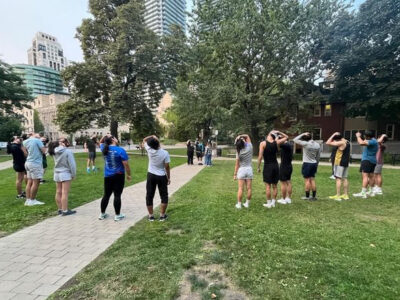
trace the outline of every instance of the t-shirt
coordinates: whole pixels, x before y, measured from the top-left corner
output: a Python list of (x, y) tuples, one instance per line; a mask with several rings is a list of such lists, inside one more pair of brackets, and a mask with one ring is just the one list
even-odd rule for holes
[[(104, 156), (105, 164), (104, 175), (105, 177), (109, 177), (113, 176), (117, 174), (124, 174), (125, 170), (124, 166), (122, 162), (127, 160), (128, 162), (129, 158), (126, 152), (122, 147), (116, 146), (109, 146), (109, 150), (108, 155)], [(104, 144), (100, 144), (100, 148), (103, 152), (104, 146)]]
[(170, 158), (169, 153), (165, 150), (160, 148), (156, 150), (149, 147), (147, 143), (145, 143), (144, 146), (148, 154), (149, 159), (148, 170), (149, 173), (159, 176), (165, 176), (166, 174), (165, 169), (165, 165), (166, 163), (170, 163)]
[(26, 161), (27, 162), (36, 163), (34, 164), (42, 165), (43, 158), (43, 154), (41, 150), (44, 147), (42, 141), (41, 142), (38, 138), (32, 137), (31, 137), (23, 142), (23, 144), (27, 150), (28, 154)]
[(320, 144), (314, 141), (315, 140), (305, 141), (300, 138), (304, 135), (299, 135), (292, 140), (297, 144), (301, 145), (303, 148), (303, 163), (318, 163), (320, 158), (321, 149)]
[(88, 151), (89, 152), (96, 152), (96, 144), (92, 141), (94, 140), (88, 140), (86, 143)]
[(288, 142), (287, 142), (280, 145), (281, 153), (281, 165), (290, 166), (292, 162), (293, 156), (293, 149), (292, 145)]
[(13, 157), (13, 162), (14, 166), (19, 167), (23, 167), (25, 163), (26, 159), (24, 153), (21, 148), (21, 144), (18, 144), (12, 143), (9, 150)]
[(368, 145), (364, 147), (362, 155), (362, 161), (366, 160), (372, 162), (370, 163), (375, 164), (377, 163), (376, 156), (378, 149), (378, 143), (376, 139), (374, 138), (370, 140), (368, 140)]
[(239, 159), (239, 167), (252, 167), (253, 148), (252, 144), (250, 143), (245, 143), (245, 147), (242, 149), (241, 149), (239, 154), (237, 153), (235, 157)]
[(386, 146), (382, 144), (380, 144), (376, 155), (377, 164), (382, 165), (383, 165), (384, 162), (383, 155), (386, 148)]

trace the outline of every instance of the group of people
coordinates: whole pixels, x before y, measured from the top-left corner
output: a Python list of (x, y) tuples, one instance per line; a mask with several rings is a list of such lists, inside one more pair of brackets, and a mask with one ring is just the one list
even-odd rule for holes
[[(288, 141), (289, 136), (282, 132), (273, 129), (266, 137), (265, 141), (260, 143), (259, 148), (257, 171), (261, 173), (261, 164), (264, 160), (263, 176), (266, 192), (266, 202), (264, 206), (272, 209), (277, 204), (290, 204), (292, 200), (292, 191), (291, 176), (293, 171), (292, 162), (294, 149), (293, 144)], [(382, 180), (383, 154), (385, 150), (386, 135), (382, 135), (376, 140), (372, 132), (366, 131), (364, 137), (358, 131), (356, 135), (358, 144), (364, 147), (362, 155), (360, 170), (362, 174), (362, 189), (360, 193), (353, 194), (353, 196), (363, 198), (372, 197), (378, 194), (382, 194)], [(234, 139), (237, 153), (234, 174), (234, 180), (238, 180), (238, 187), (236, 208), (249, 208), (252, 195), (252, 188), (253, 170), (252, 166), (253, 148), (249, 135), (243, 134)], [(331, 157), (334, 177), (336, 181), (336, 194), (328, 198), (339, 201), (349, 200), (348, 170), (351, 157), (351, 143), (342, 136), (339, 132), (335, 132), (325, 143), (333, 148), (334, 153)], [(311, 133), (306, 132), (294, 137), (293, 142), (303, 148), (302, 168), (301, 170), (304, 180), (305, 195), (301, 199), (313, 201), (317, 201), (317, 187), (315, 179), (321, 155), (321, 145), (312, 139)], [(281, 199), (277, 200), (278, 192), (277, 182), (281, 182)], [(246, 203), (242, 203), (243, 194), (245, 186), (247, 191)], [(277, 157), (280, 149), (281, 162), (279, 166)]]
[(187, 149), (187, 164), (189, 165), (193, 165), (194, 155), (196, 154), (198, 165), (203, 165), (203, 157), (204, 159), (204, 165), (208, 166), (208, 167), (212, 166), (212, 145), (211, 141), (206, 142), (206, 146), (205, 148), (203, 142), (197, 139), (194, 143), (190, 140), (188, 140), (186, 145)]
[[(36, 199), (40, 182), (44, 175), (43, 158), (48, 154), (54, 158), (54, 174), (53, 178), (56, 184), (55, 200), (58, 208), (58, 214), (62, 216), (74, 215), (76, 211), (68, 208), (68, 198), (71, 182), (76, 177), (77, 169), (73, 152), (69, 149), (70, 143), (65, 137), (49, 143), (48, 148), (43, 143), (39, 134), (31, 133), (25, 140), (20, 137), (14, 137), (8, 147), (8, 151), (13, 157), (13, 165), (16, 175), (17, 200), (26, 198), (25, 206), (43, 205), (45, 203)], [(99, 220), (104, 220), (109, 216), (106, 211), (111, 195), (114, 194), (115, 221), (123, 220), (126, 216), (121, 213), (121, 197), (125, 183), (125, 176), (127, 181), (131, 181), (131, 173), (128, 154), (119, 144), (118, 139), (108, 134), (98, 142), (95, 138), (91, 139), (92, 145), (84, 145), (88, 152), (87, 172), (96, 171), (95, 160), (96, 145), (99, 145), (104, 158), (104, 192), (101, 202)], [(166, 211), (168, 204), (168, 186), (171, 182), (169, 153), (160, 147), (159, 139), (154, 135), (144, 138), (143, 143), (149, 158), (146, 191), (146, 204), (148, 211), (148, 221), (154, 221), (153, 204), (156, 189), (158, 188), (161, 199), (161, 210), (159, 221), (165, 221), (167, 217)], [(26, 194), (22, 188), (22, 183), (26, 179)]]

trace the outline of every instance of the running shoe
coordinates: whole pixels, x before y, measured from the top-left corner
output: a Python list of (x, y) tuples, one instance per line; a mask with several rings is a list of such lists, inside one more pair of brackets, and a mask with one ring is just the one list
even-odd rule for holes
[(91, 171), (90, 168), (87, 168), (86, 170), (88, 175), (89, 174), (90, 174)]
[(311, 197), (310, 196), (309, 201), (313, 201), (313, 202), (318, 200), (318, 198), (316, 197)]
[(30, 205), (27, 206), (43, 205), (46, 203), (39, 201), (35, 199), (33, 200), (31, 200)]
[(381, 188), (377, 187), (376, 187), (374, 191), (373, 191), (375, 195), (383, 195), (383, 192)]
[(241, 203), (239, 202), (234, 206), (238, 209), (241, 209), (242, 207)]
[(292, 203), (291, 199), (287, 197), (285, 200), (287, 204), (291, 204)]
[(63, 211), (60, 209), (57, 211), (58, 215), (62, 215)]
[(25, 198), (26, 198), (26, 192), (24, 190), (21, 195)]
[(168, 217), (167, 214), (164, 214), (164, 216), (160, 216), (159, 221), (162, 222), (166, 220), (167, 220)]
[(250, 203), (246, 201), (243, 205), (243, 207), (248, 208), (249, 208)]
[(337, 178), (333, 175), (332, 175), (328, 178), (334, 180)]
[(281, 204), (285, 204), (283, 205), (287, 204), (286, 200), (282, 198), (282, 199), (277, 200), (278, 203)]
[(341, 198), (341, 199), (345, 200), (349, 200), (350, 199), (348, 195), (346, 194), (344, 194), (340, 196)]
[(120, 215), (116, 215), (114, 218), (114, 221), (120, 221), (124, 219), (125, 217), (125, 215), (123, 214), (118, 214)]
[(309, 197), (304, 196), (300, 198), (303, 200), (309, 200), (311, 198)]
[(329, 199), (338, 201), (342, 201), (342, 200), (341, 196), (337, 195), (333, 195), (335, 196), (329, 196)]
[(154, 216), (152, 215), (150, 216), (148, 216), (148, 221), (150, 222), (154, 222), (155, 220)]
[(367, 198), (367, 196), (366, 192), (362, 192), (358, 193), (352, 195), (355, 197), (357, 197), (365, 199)]
[(109, 215), (106, 213), (102, 214), (104, 213), (101, 213), (98, 218), (99, 220), (103, 220), (106, 219)]
[(19, 194), (21, 195), (17, 195), (16, 198), (17, 199), (22, 199), (26, 198), (22, 195), (24, 194)]
[(24, 204), (26, 206), (31, 206), (31, 201), (33, 200), (27, 199), (26, 200)]
[(62, 216), (66, 216), (75, 214), (76, 212), (76, 210), (68, 210), (66, 211), (62, 211)]

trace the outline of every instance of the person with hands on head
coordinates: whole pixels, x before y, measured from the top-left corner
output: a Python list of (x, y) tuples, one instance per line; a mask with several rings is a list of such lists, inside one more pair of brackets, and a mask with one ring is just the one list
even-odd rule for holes
[(379, 138), (378, 141), (379, 147), (376, 155), (377, 163), (377, 164), (374, 170), (374, 181), (375, 185), (373, 189), (373, 192), (378, 195), (382, 195), (383, 194), (382, 187), (382, 172), (384, 160), (384, 152), (386, 148), (385, 144), (388, 138), (387, 138), (386, 134), (382, 134)]
[(7, 146), (7, 153), (12, 155), (13, 159), (13, 167), (16, 174), (16, 186), (17, 194), (16, 199), (25, 199), (26, 195), (22, 188), (22, 184), (25, 179), (26, 182), (26, 174), (25, 165), (26, 159), (22, 144), (22, 137), (14, 136), (11, 142)]
[[(320, 144), (313, 140), (311, 135), (308, 131), (299, 135), (293, 139), (294, 143), (295, 143), (303, 147), (303, 157), (302, 174), (304, 178), (305, 186), (305, 197), (301, 198), (305, 200), (315, 201), (317, 200), (316, 195), (316, 187), (315, 176), (317, 172), (321, 149)], [(312, 197), (310, 197), (310, 191), (312, 191)]]
[[(332, 146), (336, 148), (335, 155), (333, 159), (334, 170), (334, 174), (336, 181), (336, 195), (328, 197), (331, 199), (338, 201), (345, 200), (349, 200), (348, 191), (348, 170), (350, 159), (351, 149), (351, 145), (349, 141), (343, 138), (343, 136), (338, 132), (336, 132), (327, 140), (326, 145)], [(341, 194), (341, 187), (343, 184), (343, 194)]]
[[(358, 144), (364, 147), (362, 154), (362, 158), (360, 170), (362, 173), (362, 189), (360, 193), (353, 194), (354, 197), (360, 197), (366, 200), (367, 196), (374, 197), (375, 195), (372, 189), (374, 186), (374, 171), (377, 163), (376, 156), (378, 149), (378, 141), (374, 138), (374, 134), (370, 131), (367, 130), (365, 133), (365, 139), (363, 139), (361, 133), (357, 131), (356, 135)], [(369, 191), (367, 191), (368, 185), (369, 187)]]
[(160, 147), (159, 139), (154, 135), (144, 138), (143, 143), (148, 155), (149, 161), (146, 188), (146, 204), (148, 211), (148, 220), (151, 222), (155, 220), (153, 212), (153, 202), (156, 189), (158, 187), (161, 200), (160, 216), (159, 221), (164, 221), (168, 218), (166, 211), (168, 204), (168, 186), (171, 182), (170, 167), (170, 157), (168, 152)]
[[(264, 207), (269, 208), (275, 207), (276, 200), (278, 191), (277, 188), (277, 184), (279, 180), (279, 165), (277, 159), (278, 146), (285, 142), (289, 137), (285, 134), (276, 130), (272, 130), (267, 136), (265, 141), (261, 142), (259, 147), (258, 166), (257, 170), (260, 172), (261, 163), (264, 158), (263, 180), (265, 184), (266, 190), (266, 195), (267, 203), (263, 204)], [(270, 192), (272, 187), (272, 193)]]
[(65, 138), (60, 138), (58, 141), (52, 142), (49, 145), (48, 154), (54, 158), (54, 180), (56, 183), (56, 192), (55, 199), (58, 209), (58, 214), (64, 216), (72, 215), (77, 211), (68, 209), (68, 197), (72, 180), (76, 177), (76, 163), (72, 151), (68, 149), (70, 145), (69, 141)]
[(125, 214), (121, 214), (121, 197), (125, 183), (125, 172), (127, 181), (131, 182), (131, 172), (129, 164), (129, 158), (125, 150), (121, 147), (120, 147), (117, 139), (111, 135), (105, 135), (100, 141), (100, 148), (103, 154), (105, 164), (104, 171), (104, 193), (101, 202), (101, 213), (98, 219), (103, 220), (108, 217), (106, 211), (111, 195), (114, 194), (114, 203), (115, 215), (114, 220), (119, 221), (125, 218)]
[(253, 173), (252, 164), (253, 148), (250, 137), (246, 133), (238, 136), (235, 140), (235, 146), (237, 151), (236, 158), (235, 168), (234, 173), (234, 180), (238, 180), (237, 203), (235, 207), (239, 210), (242, 206), (242, 198), (244, 187), (246, 185), (247, 192), (247, 196), (246, 201), (243, 205), (245, 208), (249, 208), (250, 203), (252, 195), (252, 185)]
[(281, 198), (277, 202), (281, 204), (291, 204), (292, 200), (291, 201), (292, 195), (292, 188), (291, 177), (293, 170), (292, 162), (293, 156), (293, 145), (287, 140), (279, 146), (281, 153), (281, 160), (279, 172), (279, 177), (281, 189)]

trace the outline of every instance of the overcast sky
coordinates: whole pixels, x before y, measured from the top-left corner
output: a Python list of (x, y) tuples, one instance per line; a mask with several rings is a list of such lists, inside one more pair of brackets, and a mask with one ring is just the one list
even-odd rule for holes
[[(63, 47), (64, 53), (68, 60), (77, 61), (82, 61), (82, 54), (79, 43), (74, 37), (76, 32), (76, 28), (81, 24), (81, 20), (89, 15), (87, 11), (88, 0), (0, 0), (0, 59), (10, 64), (19, 63), (27, 63), (27, 50), (30, 46), (33, 37), (36, 32), (41, 31), (47, 33), (56, 37)], [(193, 0), (187, 0), (187, 10), (191, 9)], [(354, 0), (357, 7), (366, 0)]]

